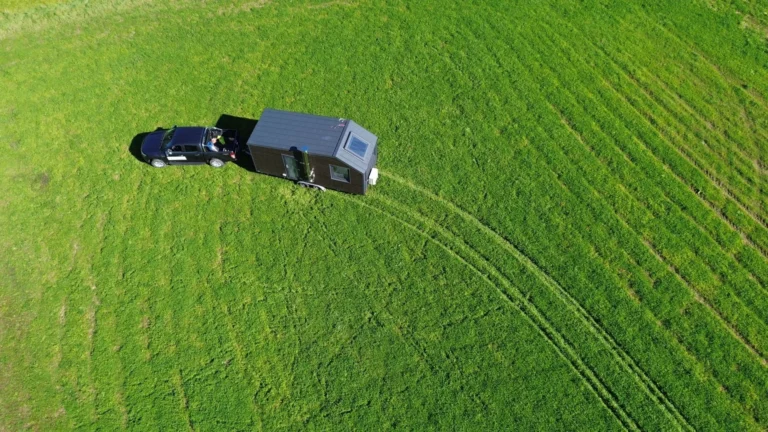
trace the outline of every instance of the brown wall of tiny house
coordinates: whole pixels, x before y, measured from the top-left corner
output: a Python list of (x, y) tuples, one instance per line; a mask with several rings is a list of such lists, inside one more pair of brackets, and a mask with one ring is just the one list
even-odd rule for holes
[[(366, 190), (365, 176), (350, 167), (350, 182), (348, 183), (338, 181), (331, 179), (330, 165), (334, 165), (342, 167), (349, 167), (340, 160), (333, 158), (314, 155), (309, 154), (310, 166), (314, 169), (315, 175), (314, 183), (325, 187), (331, 189), (354, 194), (365, 194)], [(282, 158), (282, 154), (294, 156), (294, 152), (286, 150), (281, 150), (256, 146), (249, 146), (256, 171), (262, 173), (283, 178), (285, 178), (285, 169)]]

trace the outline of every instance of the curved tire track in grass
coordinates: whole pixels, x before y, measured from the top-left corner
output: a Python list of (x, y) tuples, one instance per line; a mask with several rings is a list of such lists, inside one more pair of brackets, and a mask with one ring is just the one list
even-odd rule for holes
[[(547, 341), (569, 364), (601, 402), (616, 418), (626, 430), (640, 431), (636, 422), (627, 414), (614, 395), (588, 366), (583, 362), (574, 349), (528, 299), (502, 275), (496, 268), (460, 239), (435, 223), (430, 228), (435, 230), (435, 235), (430, 235), (429, 230), (422, 229), (391, 212), (371, 205), (359, 200), (343, 197), (354, 203), (380, 213), (396, 221), (411, 230), (416, 232), (447, 252), (451, 256), (469, 268), (497, 291), (504, 301), (519, 311), (542, 335)], [(465, 249), (485, 266), (496, 279), (508, 288), (510, 292), (503, 290), (475, 265), (470, 262), (447, 244), (439, 240), (439, 235), (453, 240), (453, 243), (458, 244), (460, 249)], [(379, 172), (383, 175), (393, 178), (392, 175)], [(380, 201), (386, 201), (380, 197)]]
[[(642, 388), (651, 396), (674, 422), (682, 429), (693, 429), (686, 419), (653, 380), (649, 378), (643, 369), (639, 367), (632, 357), (623, 350), (618, 344), (597, 322), (593, 316), (552, 277), (506, 239), (491, 228), (473, 216), (449, 201), (408, 180), (388, 172), (380, 172), (383, 176), (396, 181), (407, 187), (424, 195), (431, 200), (439, 202), (466, 221), (477, 227), (521, 263), (524, 267), (538, 278), (562, 301), (567, 305), (602, 343), (607, 346), (619, 364), (633, 375)], [(464, 242), (464, 244), (481, 258), (486, 265), (494, 267), (482, 254)], [(498, 275), (503, 278), (511, 285), (510, 281), (502, 275)], [(448, 232), (449, 235), (458, 238), (455, 234)], [(430, 222), (439, 226), (434, 220)]]

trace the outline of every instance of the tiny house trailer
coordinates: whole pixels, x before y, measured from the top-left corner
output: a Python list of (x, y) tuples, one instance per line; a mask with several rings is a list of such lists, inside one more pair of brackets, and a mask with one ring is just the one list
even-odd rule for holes
[(264, 110), (247, 142), (247, 145), (257, 172), (293, 180), (304, 186), (315, 187), (322, 190), (326, 188), (356, 194), (365, 194), (369, 185), (375, 185), (378, 175), (376, 165), (378, 153), (377, 144), (377, 137), (351, 120), (269, 109)]

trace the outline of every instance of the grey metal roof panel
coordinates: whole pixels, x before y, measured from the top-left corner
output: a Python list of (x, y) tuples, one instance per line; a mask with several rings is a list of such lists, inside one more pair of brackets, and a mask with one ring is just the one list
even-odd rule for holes
[[(353, 121), (340, 118), (321, 116), (277, 110), (267, 108), (263, 112), (247, 142), (248, 145), (272, 148), (286, 151), (294, 147), (300, 149), (307, 146), (309, 154), (332, 157), (340, 160), (359, 172), (366, 173), (375, 161), (374, 153), (377, 143), (377, 137)], [(345, 147), (352, 135), (356, 136), (369, 144), (364, 157), (360, 157)]]
[(326, 156), (333, 156), (339, 141), (349, 120), (270, 109), (264, 110), (247, 142), (248, 145), (255, 145), (277, 149), (288, 150), (292, 147), (302, 148), (306, 146), (310, 154)]
[[(374, 161), (374, 154), (377, 144), (377, 137), (353, 121), (350, 120), (334, 155), (337, 159), (341, 160), (354, 169), (362, 173), (366, 173)], [(361, 158), (360, 156), (347, 149), (347, 145), (353, 135), (366, 142), (368, 146), (365, 156)]]

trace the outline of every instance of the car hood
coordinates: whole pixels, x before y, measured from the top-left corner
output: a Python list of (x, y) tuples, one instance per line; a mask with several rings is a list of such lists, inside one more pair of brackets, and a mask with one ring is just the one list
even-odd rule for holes
[(143, 154), (148, 156), (159, 155), (161, 154), (161, 144), (163, 136), (166, 131), (164, 130), (159, 130), (154, 132), (153, 132), (146, 136), (142, 143), (141, 150)]

